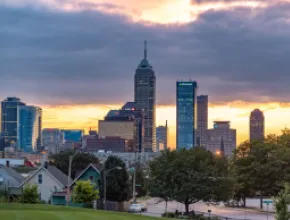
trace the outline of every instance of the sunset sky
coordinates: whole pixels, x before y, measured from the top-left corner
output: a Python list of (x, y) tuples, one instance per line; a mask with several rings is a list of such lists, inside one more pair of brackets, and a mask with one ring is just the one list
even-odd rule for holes
[(209, 114), (209, 128), (214, 120), (230, 120), (232, 127), (237, 129), (238, 142), (248, 139), (249, 113), (257, 107), (264, 111), (266, 123), (266, 133), (277, 133), (286, 126), (290, 127), (290, 0), (133, 0), (0, 0), (0, 99), (10, 96), (20, 97), (25, 103), (41, 106), (44, 112), (44, 127), (96, 129), (97, 123), (110, 109), (118, 109), (123, 103), (134, 100), (133, 87), (134, 72), (142, 58), (144, 38), (148, 41), (148, 57), (156, 73), (157, 81), (157, 125), (163, 125), (168, 119), (170, 132), (170, 146), (175, 147), (175, 80), (196, 80), (199, 86), (198, 94), (209, 94), (210, 105)]

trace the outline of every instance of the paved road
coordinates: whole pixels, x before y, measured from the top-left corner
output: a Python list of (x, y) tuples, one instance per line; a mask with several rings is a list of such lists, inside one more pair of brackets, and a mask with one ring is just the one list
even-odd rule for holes
[[(199, 202), (201, 203), (197, 203), (190, 207), (191, 210), (195, 210), (197, 212), (201, 212), (205, 213), (206, 211), (210, 209), (212, 214), (220, 216), (234, 219), (239, 220), (267, 220), (267, 214), (266, 212), (262, 212), (250, 210), (246, 211), (245, 210), (233, 209), (220, 206), (215, 206), (211, 205), (209, 206), (204, 203)], [(148, 206), (148, 212), (143, 214), (145, 215), (156, 216), (161, 216), (165, 211), (165, 204), (164, 202), (157, 204), (156, 205), (156, 200), (152, 199), (147, 202)], [(181, 204), (174, 201), (168, 203), (168, 210), (169, 212), (173, 212), (177, 209), (180, 211), (184, 211), (184, 206)], [(274, 214), (270, 213), (268, 215), (268, 220), (274, 220)]]

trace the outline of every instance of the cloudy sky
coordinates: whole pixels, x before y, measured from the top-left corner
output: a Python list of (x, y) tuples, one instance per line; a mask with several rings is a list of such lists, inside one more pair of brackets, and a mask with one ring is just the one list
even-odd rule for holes
[(175, 119), (175, 81), (192, 79), (198, 81), (200, 94), (208, 94), (210, 101), (210, 128), (214, 119), (232, 120), (232, 127), (237, 129), (239, 141), (246, 139), (248, 134), (248, 116), (255, 107), (265, 110), (267, 133), (273, 133), (290, 124), (290, 107), (289, 102), (290, 84), (290, 0), (130, 0), (0, 0), (0, 98), (3, 99), (7, 96), (17, 96), (27, 103), (43, 106), (44, 112), (44, 127), (96, 128), (98, 120), (110, 109), (117, 108), (123, 103), (133, 99), (133, 80), (134, 72), (143, 55), (143, 39), (148, 41), (148, 53), (149, 59), (156, 72), (157, 80), (157, 125), (169, 120), (171, 134), (170, 143), (174, 147)]

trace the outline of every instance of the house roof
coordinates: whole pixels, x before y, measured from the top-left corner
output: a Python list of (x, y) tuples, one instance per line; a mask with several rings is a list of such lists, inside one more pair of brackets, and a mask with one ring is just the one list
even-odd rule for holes
[[(68, 180), (68, 176), (61, 171), (57, 168), (54, 166), (48, 165), (46, 169), (44, 166), (42, 166), (37, 170), (28, 178), (24, 180), (21, 184), (21, 186), (25, 184), (30, 179), (36, 175), (39, 171), (43, 169), (47, 172), (57, 181), (62, 185), (65, 186), (67, 186)], [(70, 178), (70, 182), (72, 181)]]
[(91, 167), (99, 173), (100, 173), (101, 169), (101, 165), (99, 164), (94, 164), (92, 163), (90, 164), (81, 172), (77, 176), (73, 181), (71, 185), (72, 186), (85, 172)]
[[(60, 170), (54, 166), (48, 165), (47, 170), (59, 181), (62, 185), (66, 186), (68, 182), (68, 176), (65, 174)], [(70, 181), (71, 183), (71, 180)]]
[(19, 185), (24, 179), (24, 177), (19, 173), (12, 168), (10, 167), (5, 166), (1, 166), (7, 173), (19, 182)]

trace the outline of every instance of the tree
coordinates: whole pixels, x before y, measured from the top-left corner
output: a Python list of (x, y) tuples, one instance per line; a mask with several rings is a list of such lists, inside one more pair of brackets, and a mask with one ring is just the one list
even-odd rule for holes
[(145, 171), (143, 168), (141, 164), (136, 164), (135, 168), (136, 182), (136, 187), (137, 197), (142, 197), (148, 195), (148, 182)]
[(233, 173), (235, 174), (236, 182), (238, 186), (236, 191), (242, 194), (243, 198), (250, 195), (256, 194), (260, 194), (260, 208), (263, 209), (263, 195), (277, 195), (280, 190), (284, 188), (284, 183), (290, 180), (289, 160), (290, 154), (290, 149), (285, 141), (285, 137), (271, 135), (266, 137), (264, 141), (245, 142), (241, 146), (237, 148), (233, 161)]
[(99, 198), (99, 190), (95, 189), (95, 186), (89, 181), (77, 181), (75, 186), (73, 190), (73, 202), (76, 203), (82, 203), (86, 204), (91, 205), (94, 200), (98, 200)]
[(281, 191), (278, 195), (274, 200), (274, 204), (276, 211), (276, 220), (288, 220), (290, 217), (290, 215), (288, 211), (288, 206), (290, 203), (289, 185), (286, 185), (285, 189)]
[[(102, 174), (103, 178), (102, 177), (102, 182), (104, 178), (104, 171), (108, 171), (111, 170), (108, 174), (107, 172), (106, 181), (106, 196), (108, 201), (112, 201), (121, 202), (128, 201), (131, 197), (132, 199), (132, 186), (129, 181), (129, 175), (127, 171), (125, 163), (119, 157), (113, 156), (109, 156), (106, 161), (104, 166), (104, 170)], [(103, 181), (102, 184), (102, 193), (103, 191), (104, 183)], [(114, 169), (118, 167), (122, 168), (120, 169)]]
[(233, 192), (233, 199), (238, 202), (242, 202), (242, 206), (246, 208), (246, 199), (247, 197), (251, 197), (255, 195), (255, 192), (252, 186), (252, 180), (250, 170), (252, 169), (251, 164), (252, 162), (248, 156), (250, 153), (251, 143), (247, 141), (242, 143), (241, 143), (237, 149), (235, 150), (234, 155), (231, 166), (230, 167), (234, 183)]
[(164, 151), (160, 156), (150, 163), (150, 176), (151, 180), (150, 185), (150, 191), (167, 201), (173, 199), (185, 205), (185, 209), (187, 214), (189, 213), (189, 205), (200, 201), (213, 202), (224, 201), (229, 197), (231, 190), (226, 186), (230, 186), (227, 174), (227, 164), (225, 164), (226, 159), (217, 157), (210, 152), (202, 148), (196, 147), (195, 148), (188, 150), (183, 149), (175, 151)]
[(167, 150), (163, 151), (162, 151), (161, 155), (157, 158), (149, 163), (150, 171), (149, 187), (149, 191), (151, 196), (161, 198), (166, 203), (165, 212), (166, 214), (167, 210), (167, 203), (173, 199), (174, 183), (172, 176), (173, 176), (174, 171), (172, 165), (173, 160), (176, 158), (176, 151), (172, 151)]
[(23, 203), (35, 204), (40, 202), (39, 201), (38, 186), (35, 184), (31, 185), (26, 185), (28, 186), (24, 187), (23, 192)]
[[(97, 164), (99, 163), (99, 159), (95, 156), (94, 155), (89, 153), (85, 153), (79, 152), (74, 156), (72, 164), (71, 176), (73, 180), (76, 176), (76, 173), (79, 171), (84, 170), (89, 164), (94, 163), (92, 164)], [(64, 173), (68, 175), (69, 160), (69, 156), (74, 154), (74, 151), (66, 151), (58, 154), (54, 155), (51, 156), (52, 164), (54, 165)]]

